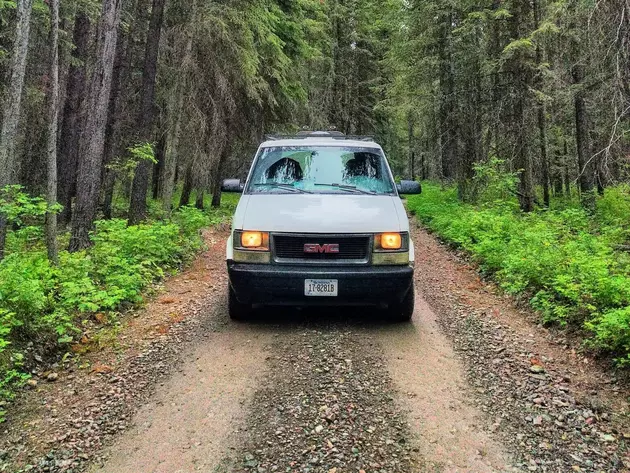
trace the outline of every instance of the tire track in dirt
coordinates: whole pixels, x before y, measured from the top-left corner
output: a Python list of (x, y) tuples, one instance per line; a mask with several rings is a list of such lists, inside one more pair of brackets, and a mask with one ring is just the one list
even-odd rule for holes
[(380, 346), (369, 333), (344, 324), (314, 322), (303, 326), (290, 326), (282, 328), (271, 356), (269, 372), (253, 399), (247, 425), (247, 432), (239, 449), (232, 457), (226, 470), (234, 473), (257, 472), (311, 472), (315, 473), (374, 472), (408, 473), (423, 470), (419, 457), (417, 444), (409, 429), (404, 413), (397, 404)]
[(503, 296), (490, 284), (484, 283), (470, 266), (456, 257), (423, 229), (417, 228), (412, 232), (416, 248), (416, 276), (417, 286), (437, 315), (437, 323), (453, 347), (465, 371), (468, 382), (469, 404), (485, 413), (480, 419), (484, 430), (493, 432), (492, 436), (500, 440), (514, 459), (514, 465), (522, 471), (557, 473), (575, 472), (592, 473), (626, 473), (630, 464), (627, 441), (630, 437), (627, 404), (619, 399), (624, 391), (606, 371), (588, 363), (588, 359), (564, 348), (555, 341), (565, 337), (542, 328), (532, 314), (514, 308), (512, 300)]
[(445, 473), (471, 472), (478, 473), (513, 472), (503, 446), (483, 431), (482, 413), (471, 404), (464, 370), (454, 352), (450, 343), (441, 332), (436, 322), (436, 315), (421, 296), (417, 295), (413, 324), (385, 327), (375, 332), (376, 337), (384, 350), (389, 371), (399, 394), (402, 405), (407, 408), (412, 429), (418, 434), (420, 450), (425, 459), (429, 470)]
[(102, 468), (96, 468), (91, 471), (106, 473), (187, 473), (197, 471), (208, 472), (218, 465), (234, 441), (233, 435), (237, 434), (250, 398), (264, 369), (266, 353), (272, 337), (268, 331), (233, 325), (227, 330), (214, 334), (184, 357), (187, 361), (179, 372), (161, 386), (157, 395), (139, 411), (134, 421), (134, 428), (122, 436), (109, 450), (109, 459)]

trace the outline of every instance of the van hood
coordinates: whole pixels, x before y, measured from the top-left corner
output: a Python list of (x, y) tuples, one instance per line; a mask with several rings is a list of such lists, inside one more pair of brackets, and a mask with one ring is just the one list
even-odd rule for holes
[(408, 220), (400, 198), (396, 196), (349, 195), (341, 194), (284, 194), (278, 195), (255, 194), (242, 196), (233, 223), (235, 229), (296, 233), (372, 233), (394, 231), (408, 231)]

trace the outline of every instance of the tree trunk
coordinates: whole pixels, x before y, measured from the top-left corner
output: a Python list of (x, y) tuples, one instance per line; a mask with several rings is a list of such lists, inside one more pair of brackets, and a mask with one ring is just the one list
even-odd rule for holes
[(439, 109), (439, 124), (441, 159), (442, 165), (441, 169), (442, 177), (449, 179), (455, 177), (457, 167), (458, 149), (457, 126), (455, 120), (456, 115), (454, 97), (455, 89), (452, 50), (452, 43), (453, 13), (451, 9), (446, 13), (442, 14), (440, 29), (441, 29), (439, 45), (440, 75), (439, 86), (440, 90)]
[[(510, 69), (512, 73), (514, 90), (513, 119), (513, 127), (515, 150), (515, 160), (514, 164), (519, 174), (519, 192), (518, 192), (520, 207), (523, 212), (531, 212), (534, 208), (535, 199), (532, 162), (528, 144), (526, 116), (526, 103), (529, 92), (530, 82), (527, 58), (524, 52), (517, 52), (511, 60)], [(510, 20), (512, 40), (516, 40), (521, 37), (521, 28), (523, 20), (528, 17), (529, 7), (529, 0), (519, 0), (512, 12), (512, 16)]]
[(110, 220), (113, 216), (112, 206), (117, 177), (117, 172), (109, 166), (115, 162), (117, 155), (120, 151), (119, 141), (123, 106), (121, 98), (123, 94), (123, 85), (131, 80), (131, 66), (128, 62), (130, 56), (131, 42), (129, 32), (121, 36), (123, 32), (119, 31), (119, 35), (112, 74), (112, 83), (109, 100), (107, 122), (105, 136), (104, 160), (102, 195), (103, 202), (102, 209), (104, 218)]
[(565, 138), (564, 143), (564, 159), (563, 163), (564, 163), (563, 169), (564, 177), (565, 193), (568, 198), (572, 197), (571, 196), (571, 183), (570, 178), (569, 161), (569, 157), (568, 142)]
[(58, 167), (59, 184), (57, 201), (63, 206), (58, 218), (60, 223), (65, 225), (70, 222), (72, 213), (72, 200), (76, 193), (76, 185), (79, 143), (83, 123), (81, 118), (83, 101), (85, 96), (86, 62), (88, 58), (90, 31), (90, 19), (84, 12), (79, 12), (76, 16), (73, 35), (73, 42), (75, 47), (72, 53), (72, 62), (69, 69), (59, 144)]
[(414, 165), (414, 158), (415, 154), (414, 151), (415, 147), (414, 140), (414, 124), (413, 115), (410, 109), (407, 116), (408, 126), (408, 148), (409, 170), (409, 178), (414, 179), (415, 172)]
[[(16, 33), (11, 64), (11, 72), (2, 115), (2, 124), (0, 130), (0, 190), (12, 183), (15, 166), (15, 148), (19, 123), (21, 114), (21, 101), (26, 69), (30, 29), (30, 20), (33, 0), (17, 0), (17, 18)], [(7, 221), (5, 216), (0, 215), (0, 261), (4, 256), (7, 227)]]
[(213, 195), (212, 198), (212, 204), (211, 204), (213, 208), (219, 208), (221, 204), (222, 185), (222, 181), (224, 177), (224, 173), (225, 165), (230, 155), (230, 147), (226, 146), (223, 150), (219, 157), (219, 162), (217, 163), (217, 167), (213, 177), (212, 188)]
[[(59, 26), (59, 0), (50, 0), (49, 4), (51, 21), (50, 42), (51, 52), (50, 75), (49, 116), (47, 160), (47, 204), (50, 209), (57, 201), (57, 139), (59, 96), (59, 55), (58, 48)], [(56, 211), (48, 211), (46, 215), (46, 242), (48, 258), (52, 264), (58, 265), (57, 229), (57, 216)]]
[[(505, 112), (501, 106), (502, 97), (504, 88), (501, 79), (500, 68), (496, 67), (492, 72), (492, 78), (491, 82), (492, 92), (491, 104), (489, 108), (488, 115), (490, 119), (487, 134), (486, 143), (486, 148), (490, 156), (507, 156), (499, 146), (499, 138), (503, 131), (500, 127), (501, 120)], [(496, 61), (501, 55), (504, 46), (502, 43), (501, 36), (504, 25), (504, 20), (495, 18), (490, 24), (489, 39), (486, 56), (491, 59)], [(492, 0), (492, 11), (495, 12), (502, 8), (503, 4), (502, 0)]]
[(555, 151), (553, 160), (554, 166), (554, 171), (552, 174), (552, 178), (553, 190), (554, 196), (559, 197), (563, 195), (563, 159), (559, 151)]
[(182, 193), (180, 198), (179, 207), (183, 207), (189, 205), (192, 191), (193, 181), (192, 168), (192, 164), (188, 164), (186, 168)]
[(71, 237), (69, 248), (71, 252), (87, 248), (91, 245), (90, 235), (96, 216), (99, 197), (109, 100), (110, 95), (117, 40), (117, 32), (120, 19), (122, 0), (103, 0), (103, 4), (97, 53), (97, 59), (90, 83), (90, 87), (86, 102), (87, 108), (90, 112), (87, 116), (85, 126), (83, 130), (80, 149), (80, 160), (78, 170), (77, 188), (82, 189), (77, 194), (75, 209), (73, 215)]
[[(539, 133), (540, 159), (542, 170), (542, 183), (544, 199), (544, 205), (548, 208), (550, 205), (550, 188), (549, 161), (547, 148), (546, 119), (546, 107), (542, 100), (538, 103), (537, 110), (537, 118)], [(539, 0), (533, 0), (534, 26), (535, 30), (538, 30), (540, 22), (540, 7)], [(543, 51), (541, 46), (537, 43), (535, 57), (537, 68), (540, 68), (543, 61)], [(536, 86), (540, 92), (543, 86), (542, 77), (540, 71), (536, 77)]]
[(584, 207), (590, 210), (594, 210), (595, 206), (595, 197), (593, 191), (595, 185), (594, 181), (595, 175), (595, 167), (593, 164), (593, 160), (590, 156), (590, 147), (588, 114), (582, 86), (584, 78), (584, 65), (577, 63), (573, 68), (572, 73), (575, 85), (579, 87), (574, 97), (576, 133), (577, 157), (578, 161), (579, 181), (582, 203)]
[(158, 142), (155, 155), (157, 162), (153, 167), (152, 180), (152, 195), (153, 199), (158, 199), (159, 193), (159, 184), (161, 180), (161, 176), (163, 173), (165, 161), (165, 157), (167, 145), (166, 138), (166, 133), (161, 133), (160, 138)]
[[(153, 0), (152, 12), (147, 37), (143, 72), (142, 95), (138, 126), (141, 140), (151, 141), (154, 116), (154, 108), (155, 90), (160, 39), (164, 13), (165, 0)], [(142, 160), (137, 167), (133, 181), (129, 214), (129, 224), (134, 225), (145, 219), (147, 211), (147, 205), (146, 201), (151, 167), (152, 163), (146, 160)]]
[(106, 170), (104, 179), (103, 180), (103, 215), (105, 219), (109, 220), (113, 218), (113, 198), (115, 189), (116, 179), (116, 172), (112, 170)]
[(162, 201), (165, 212), (170, 215), (173, 205), (173, 196), (176, 179), (177, 160), (177, 156), (181, 126), (181, 118), (183, 107), (183, 92), (179, 87), (175, 98), (176, 104), (173, 110), (173, 118), (175, 122), (167, 142), (164, 166), (161, 176), (160, 193), (160, 197)]
[(420, 178), (423, 182), (426, 178), (425, 165), (425, 156), (426, 150), (424, 150), (420, 152)]
[[(176, 89), (170, 109), (170, 115), (174, 121), (169, 128), (169, 135), (167, 139), (167, 145), (163, 170), (161, 177), (160, 192), (160, 197), (162, 201), (164, 209), (169, 216), (173, 206), (173, 196), (177, 170), (177, 155), (178, 151), (185, 94), (186, 75), (182, 65), (177, 82)], [(192, 52), (193, 40), (193, 35), (189, 33), (183, 57), (182, 64), (186, 64)], [(192, 3), (193, 12), (191, 16), (194, 22), (195, 6), (195, 2)]]
[(198, 189), (197, 192), (195, 204), (195, 207), (200, 210), (204, 210), (204, 190), (202, 189)]
[(598, 177), (597, 182), (598, 194), (602, 196), (604, 195), (606, 187), (610, 184), (610, 177), (608, 173), (608, 170), (603, 159), (598, 159), (597, 168), (597, 175)]
[(215, 185), (213, 192), (211, 204), (212, 208), (218, 208), (221, 206), (222, 192), (221, 185)]

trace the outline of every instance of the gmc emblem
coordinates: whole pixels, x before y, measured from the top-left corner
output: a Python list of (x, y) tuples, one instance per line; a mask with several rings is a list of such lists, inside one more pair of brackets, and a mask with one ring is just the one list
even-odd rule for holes
[(322, 245), (314, 243), (308, 243), (304, 245), (304, 253), (312, 254), (316, 253), (323, 254), (325, 253), (330, 254), (337, 254), (340, 252), (339, 248), (339, 244), (324, 244)]

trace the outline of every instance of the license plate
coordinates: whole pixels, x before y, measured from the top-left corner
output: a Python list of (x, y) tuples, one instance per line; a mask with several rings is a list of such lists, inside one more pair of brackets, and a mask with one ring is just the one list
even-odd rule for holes
[(326, 279), (305, 279), (305, 296), (314, 297), (334, 297), (338, 296), (338, 280)]

